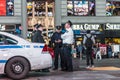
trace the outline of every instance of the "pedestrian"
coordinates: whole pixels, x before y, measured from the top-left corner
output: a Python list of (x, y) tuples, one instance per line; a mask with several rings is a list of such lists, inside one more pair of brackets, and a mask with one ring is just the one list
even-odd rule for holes
[(70, 21), (69, 21), (65, 23), (65, 33), (61, 35), (61, 37), (63, 41), (63, 45), (62, 50), (64, 52), (62, 52), (64, 56), (63, 60), (64, 58), (64, 67), (61, 69), (64, 71), (69, 71), (69, 72), (73, 71), (72, 58), (71, 49), (72, 45), (74, 42), (74, 36), (73, 31), (71, 27), (72, 26), (72, 22)]
[(112, 58), (112, 52), (113, 52), (112, 48), (111, 43), (108, 43), (107, 50), (108, 58)]
[(100, 43), (98, 43), (100, 42), (96, 43), (97, 49), (96, 55), (96, 59), (98, 59), (98, 56), (100, 61), (102, 58), (100, 47)]
[(73, 58), (77, 58), (77, 53), (75, 45), (72, 45), (72, 48), (71, 53), (73, 57)]
[[(36, 26), (36, 30), (33, 36), (33, 42), (40, 43), (45, 43), (44, 39), (42, 35), (43, 27), (41, 24), (37, 24)], [(42, 73), (43, 72), (49, 72), (49, 69), (42, 69)], [(41, 70), (37, 70), (40, 71), (41, 71)]]
[(41, 43), (45, 43), (45, 42), (42, 35), (43, 27), (41, 24), (40, 24), (36, 25), (36, 27), (37, 30), (34, 34), (33, 38), (33, 42)]
[[(87, 34), (84, 35), (83, 43), (85, 47), (86, 51), (86, 56), (87, 68), (94, 67), (94, 64), (92, 52), (93, 49), (92, 48), (93, 44), (95, 44), (95, 40), (94, 36), (90, 33), (90, 30), (87, 30)], [(91, 61), (91, 65), (90, 63)]]
[(79, 43), (78, 41), (77, 46), (77, 53), (78, 59), (79, 57), (82, 61), (82, 54), (83, 46), (80, 41)]
[[(61, 52), (62, 42), (61, 33), (62, 27), (60, 26), (56, 26), (56, 30), (53, 34), (51, 38), (51, 42), (54, 43), (54, 49), (55, 55), (54, 66), (53, 70), (57, 70), (58, 69), (59, 59), (59, 55), (60, 57), (61, 58), (63, 58), (61, 56)], [(61, 67), (62, 65), (62, 61), (63, 63), (62, 59), (61, 60)]]

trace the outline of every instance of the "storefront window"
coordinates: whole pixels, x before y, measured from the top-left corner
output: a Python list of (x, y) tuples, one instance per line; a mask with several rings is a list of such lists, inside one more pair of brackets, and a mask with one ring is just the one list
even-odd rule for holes
[[(46, 1), (44, 0), (43, 1), (37, 0), (39, 1), (33, 1), (35, 2), (34, 7), (34, 11), (32, 10), (33, 8), (32, 0), (28, 0), (27, 7), (27, 12), (28, 16), (32, 16), (34, 12), (34, 16), (45, 16), (46, 14)], [(48, 16), (53, 16), (53, 4), (48, 2), (47, 9), (48, 7)]]
[(13, 16), (14, 14), (14, 0), (0, 0), (0, 16)]
[(36, 1), (35, 4), (35, 16), (45, 16), (45, 1)]
[(105, 38), (105, 43), (111, 43), (116, 44), (120, 44), (120, 38)]
[(95, 16), (95, 1), (93, 0), (68, 0), (67, 3), (67, 12), (68, 16)]
[(120, 1), (108, 0), (106, 2), (106, 15), (109, 16), (120, 16)]
[(29, 1), (27, 3), (27, 14), (28, 16), (32, 16), (32, 9), (33, 5), (32, 7), (32, 3), (33, 2)]

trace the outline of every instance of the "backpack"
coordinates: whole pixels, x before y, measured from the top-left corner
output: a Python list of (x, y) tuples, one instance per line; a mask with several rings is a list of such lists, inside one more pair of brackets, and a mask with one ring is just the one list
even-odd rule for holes
[(90, 37), (86, 36), (87, 39), (86, 40), (85, 44), (86, 48), (92, 48), (93, 42), (91, 38), (92, 38), (92, 34)]

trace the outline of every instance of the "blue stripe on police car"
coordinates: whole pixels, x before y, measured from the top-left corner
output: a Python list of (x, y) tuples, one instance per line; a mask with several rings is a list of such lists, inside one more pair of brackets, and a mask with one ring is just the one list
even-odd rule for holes
[(6, 60), (0, 60), (0, 63), (6, 63), (8, 61)]

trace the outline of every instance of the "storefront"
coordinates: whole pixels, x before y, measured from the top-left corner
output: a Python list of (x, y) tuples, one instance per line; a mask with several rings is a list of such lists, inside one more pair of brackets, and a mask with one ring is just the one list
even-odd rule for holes
[(28, 20), (27, 18), (28, 24), (28, 31), (30, 34), (33, 30), (33, 26), (38, 23), (38, 24), (42, 24), (44, 28), (43, 34), (44, 32), (45, 37), (48, 37), (46, 38), (50, 37), (51, 33), (51, 30), (53, 33), (54, 25), (54, 0), (27, 0), (27, 10)]
[[(24, 0), (0, 0), (0, 31), (5, 31), (7, 32), (16, 33), (20, 35), (24, 38), (28, 37), (27, 36), (26, 34), (27, 32), (27, 25), (26, 20), (27, 22), (26, 8), (25, 9), (26, 5), (26, 1)], [(21, 33), (18, 33), (19, 32)]]
[(82, 38), (85, 33), (86, 35), (86, 30), (91, 30), (91, 32), (94, 36), (95, 34), (96, 40), (103, 42), (101, 43), (108, 43), (108, 42), (120, 44), (120, 30), (119, 32), (120, 28), (120, 24), (116, 24), (118, 23), (114, 24), (110, 23), (102, 24), (91, 24), (85, 23), (87, 24), (78, 24), (80, 25), (76, 24), (75, 26), (75, 24), (72, 26), (74, 33), (75, 34), (77, 39), (81, 41), (82, 39), (80, 38)]
[(102, 43), (106, 43), (110, 42), (120, 44), (120, 12), (120, 0), (55, 0), (55, 15), (56, 13), (55, 20), (55, 25), (59, 25), (63, 24), (69, 20), (73, 23), (72, 29), (73, 28), (76, 38), (76, 40), (82, 40), (83, 36), (86, 32), (86, 30), (91, 30), (92, 32), (95, 36), (97, 41), (100, 41)]

